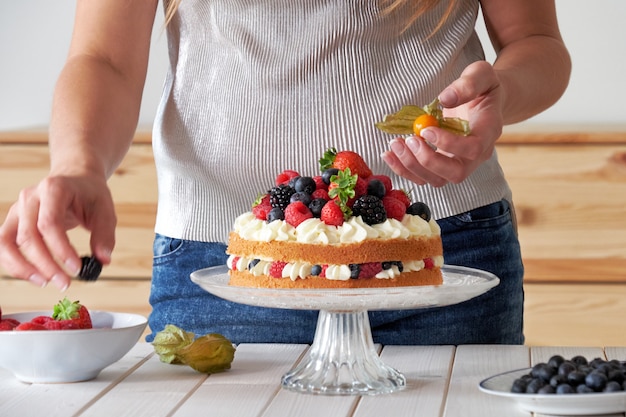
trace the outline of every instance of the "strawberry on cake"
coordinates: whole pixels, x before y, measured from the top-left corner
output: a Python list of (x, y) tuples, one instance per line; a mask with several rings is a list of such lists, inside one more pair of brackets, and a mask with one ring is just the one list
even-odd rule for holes
[(403, 190), (393, 189), (390, 178), (383, 175), (374, 175), (364, 160), (355, 152), (329, 149), (320, 160), (320, 175), (306, 176), (289, 169), (277, 175), (274, 187), (258, 197), (250, 211), (239, 216), (230, 235), (227, 249), (230, 285), (263, 288), (350, 288), (437, 285), (442, 283), (443, 253), (439, 225), (432, 219), (429, 207), (422, 202), (411, 202), (409, 195)]

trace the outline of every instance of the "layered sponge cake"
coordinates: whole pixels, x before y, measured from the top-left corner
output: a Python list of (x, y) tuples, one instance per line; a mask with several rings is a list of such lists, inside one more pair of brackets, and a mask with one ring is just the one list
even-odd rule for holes
[(439, 225), (432, 219), (428, 206), (422, 202), (411, 202), (409, 195), (402, 190), (394, 189), (389, 178), (383, 175), (374, 175), (360, 156), (354, 152), (329, 149), (320, 160), (320, 171), (317, 175), (307, 176), (289, 169), (277, 175), (274, 186), (260, 195), (252, 205), (251, 211), (242, 214), (235, 220), (227, 248), (230, 285), (263, 288), (352, 288), (438, 285), (442, 283), (443, 252)]

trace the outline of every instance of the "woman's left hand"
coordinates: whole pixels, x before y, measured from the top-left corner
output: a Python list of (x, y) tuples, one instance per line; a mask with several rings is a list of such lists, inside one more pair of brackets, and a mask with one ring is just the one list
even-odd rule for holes
[(430, 127), (423, 130), (420, 137), (415, 136), (393, 139), (390, 144), (391, 149), (382, 155), (383, 159), (395, 173), (420, 185), (429, 184), (438, 188), (449, 183), (459, 183), (466, 179), (477, 167), (492, 156), (496, 141), (501, 135), (503, 126), (502, 105), (502, 89), (496, 73), (491, 64), (485, 61), (478, 61), (468, 66), (457, 80), (450, 84), (439, 96), (445, 117), (460, 117), (469, 121), (471, 133), (467, 136), (459, 136), (442, 128)]

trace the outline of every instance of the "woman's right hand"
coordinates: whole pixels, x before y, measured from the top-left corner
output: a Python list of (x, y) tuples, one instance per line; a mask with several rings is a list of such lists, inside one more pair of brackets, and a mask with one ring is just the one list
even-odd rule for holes
[(37, 185), (21, 191), (17, 202), (11, 206), (4, 223), (0, 227), (0, 264), (9, 274), (41, 286), (51, 283), (63, 291), (81, 268), (81, 259), (69, 238), (68, 231), (79, 226), (89, 231), (91, 253), (104, 265), (109, 264), (115, 241), (116, 216), (111, 194), (106, 182), (127, 153), (136, 130), (147, 68), (153, 25), (158, 4), (157, 0), (128, 1), (122, 0), (82, 0), (76, 2), (76, 13), (74, 29), (67, 60), (56, 84), (49, 130), (50, 174)]
[(115, 241), (116, 216), (113, 201), (105, 179), (97, 176), (51, 176), (42, 180), (39, 184), (22, 190), (16, 203), (11, 206), (4, 222), (0, 228), (0, 264), (12, 276), (26, 280), (38, 286), (44, 286), (51, 283), (63, 291), (70, 285), (71, 277), (77, 275), (81, 266), (80, 256), (69, 240), (67, 232), (79, 225), (90, 232), (90, 243), (92, 254), (103, 264), (109, 264)]

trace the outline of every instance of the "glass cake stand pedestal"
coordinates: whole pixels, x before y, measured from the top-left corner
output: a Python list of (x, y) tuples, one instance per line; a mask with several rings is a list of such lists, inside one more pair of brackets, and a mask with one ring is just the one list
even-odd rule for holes
[(415, 309), (451, 305), (465, 301), (484, 293), (498, 284), (500, 280), (494, 275), (485, 271), (455, 266), (443, 266), (443, 284), (435, 286), (351, 289), (264, 289), (229, 286), (227, 266), (218, 266), (197, 271), (191, 274), (191, 280), (208, 292), (230, 301), (261, 307), (293, 309), (320, 310), (314, 340), (305, 357), (293, 368), (282, 377), (283, 388), (302, 393), (334, 395), (372, 395), (390, 393), (406, 387), (406, 379), (401, 372), (383, 363), (376, 350), (372, 337), (368, 314), (369, 310)]

